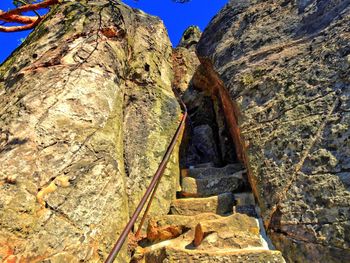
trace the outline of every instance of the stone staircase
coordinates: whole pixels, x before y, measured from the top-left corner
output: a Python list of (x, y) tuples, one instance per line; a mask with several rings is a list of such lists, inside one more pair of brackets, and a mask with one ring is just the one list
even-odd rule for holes
[(220, 168), (202, 164), (190, 169), (182, 170), (181, 175), (182, 190), (178, 194), (178, 199), (174, 200), (171, 206), (169, 215), (161, 216), (150, 219), (147, 229), (147, 237), (142, 241), (137, 249), (131, 262), (153, 263), (168, 262), (260, 262), (285, 262), (280, 252), (275, 250), (271, 250), (259, 217), (255, 207), (255, 200), (253, 195), (249, 190), (249, 186), (245, 179), (245, 171), (240, 164), (230, 164)]

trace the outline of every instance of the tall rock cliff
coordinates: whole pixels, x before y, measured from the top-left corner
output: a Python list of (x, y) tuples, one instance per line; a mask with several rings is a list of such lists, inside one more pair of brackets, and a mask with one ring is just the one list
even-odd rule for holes
[[(171, 88), (172, 74), (172, 49), (164, 26), (159, 19), (116, 2), (104, 1), (66, 1), (54, 8), (48, 16), (0, 68), (0, 262), (41, 262), (47, 260), (51, 262), (102, 262), (106, 257), (157, 168), (179, 122), (180, 109)], [(175, 195), (177, 184), (178, 155), (176, 151), (159, 188), (151, 213), (163, 214), (168, 212), (171, 200)], [(119, 257), (118, 262), (127, 262), (126, 245)]]
[(350, 262), (350, 180), (349, 166), (350, 160), (350, 43), (349, 25), (350, 21), (350, 1), (326, 0), (293, 1), (287, 0), (281, 1), (231, 0), (211, 22), (203, 34), (197, 48), (197, 52), (202, 63), (201, 69), (197, 71), (194, 82), (207, 87), (212, 93), (219, 94), (224, 105), (226, 119), (229, 121), (231, 133), (235, 141), (238, 155), (246, 164), (249, 171), (249, 179), (260, 206), (264, 222), (275, 245), (289, 262)]

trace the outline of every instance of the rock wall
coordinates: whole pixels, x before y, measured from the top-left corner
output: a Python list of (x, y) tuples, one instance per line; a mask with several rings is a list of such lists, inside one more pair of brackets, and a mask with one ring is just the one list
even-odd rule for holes
[(280, 1), (232, 0), (226, 5), (205, 30), (197, 47), (197, 51), (203, 67), (196, 73), (195, 81), (219, 94), (226, 109), (225, 114), (231, 125), (231, 133), (235, 140), (238, 153), (247, 164), (249, 171), (249, 179), (259, 203), (265, 224), (275, 245), (289, 262), (348, 262), (350, 258), (350, 195), (349, 191), (350, 135), (350, 78), (350, 36), (349, 32), (350, 16), (350, 1), (343, 0), (313, 1)]
[[(46, 260), (53, 262), (100, 262), (104, 260), (119, 235), (150, 179), (157, 168), (179, 122), (180, 109), (171, 89), (172, 74), (171, 45), (163, 24), (159, 19), (112, 1), (66, 1), (52, 10), (50, 14), (0, 68), (0, 262), (40, 262)], [(174, 174), (178, 175), (178, 154), (174, 153), (172, 164), (164, 177), (152, 209), (158, 213), (166, 213), (176, 190), (176, 180)], [(125, 246), (117, 262), (127, 262), (128, 256)]]

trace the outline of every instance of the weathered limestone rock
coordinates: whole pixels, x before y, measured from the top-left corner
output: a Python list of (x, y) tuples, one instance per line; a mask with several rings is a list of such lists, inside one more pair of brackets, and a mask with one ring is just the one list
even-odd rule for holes
[[(159, 19), (119, 4), (113, 4), (109, 1), (63, 1), (35, 30), (24, 43), (0, 68), (0, 261), (40, 262), (48, 260), (54, 262), (103, 262), (128, 219), (129, 214), (147, 185), (171, 139), (179, 121), (179, 107), (171, 89), (172, 72), (171, 45), (163, 25)], [(152, 208), (159, 213), (167, 212), (176, 189), (176, 182), (170, 170), (166, 172)], [(116, 262), (127, 262), (128, 258), (125, 247)], [(172, 161), (177, 164), (177, 152)]]
[(277, 1), (231, 0), (211, 22), (203, 34), (196, 50), (203, 65), (197, 72), (193, 82), (197, 87), (204, 87), (219, 97), (223, 105), (226, 119), (230, 125), (231, 134), (235, 141), (238, 157), (246, 163), (251, 184), (259, 203), (264, 221), (276, 246), (290, 262), (348, 262), (350, 257), (350, 195), (349, 191), (350, 135), (350, 65), (349, 61), (350, 43), (349, 27), (350, 21), (350, 1), (331, 0), (327, 1)]
[(187, 122), (187, 126), (181, 148), (181, 155), (180, 164), (182, 168), (187, 168), (195, 165), (212, 162), (213, 164), (218, 166), (229, 163), (236, 163), (236, 157), (232, 140), (227, 132), (227, 128), (222, 111), (222, 106), (219, 101), (210, 95), (210, 93), (201, 90), (192, 85), (192, 78), (199, 65), (199, 61), (195, 51), (196, 46), (199, 40), (201, 33), (198, 27), (190, 26), (184, 33), (178, 47), (174, 49), (173, 55), (174, 73), (175, 75), (173, 84), (182, 95), (182, 99), (187, 106), (189, 117)]
[(151, 242), (153, 243), (171, 239), (175, 238), (179, 236), (184, 232), (188, 230), (185, 226), (181, 225), (175, 225), (165, 226), (159, 227), (156, 221), (153, 221), (151, 218), (148, 223), (147, 230), (147, 239)]
[(212, 162), (214, 166), (221, 166), (227, 164), (237, 163), (237, 158), (233, 141), (228, 132), (227, 125), (223, 113), (222, 104), (215, 96), (211, 96), (210, 92), (203, 90), (201, 86), (197, 87), (191, 83), (187, 90), (183, 93), (182, 98), (188, 109), (189, 117), (186, 134), (182, 146), (182, 151), (180, 163), (182, 168), (196, 166), (199, 164)]

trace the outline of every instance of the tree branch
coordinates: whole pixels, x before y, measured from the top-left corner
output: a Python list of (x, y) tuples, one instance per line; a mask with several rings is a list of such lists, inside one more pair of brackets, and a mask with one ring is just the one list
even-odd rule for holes
[(1, 20), (5, 22), (14, 22), (18, 23), (27, 24), (33, 23), (39, 18), (37, 17), (28, 16), (12, 15), (7, 15), (1, 18), (0, 19)]
[(34, 28), (42, 19), (37, 18), (35, 22), (33, 23), (21, 26), (14, 26), (8, 27), (4, 26), (0, 26), (0, 32), (4, 32), (6, 33), (11, 32), (15, 32), (27, 30)]
[(6, 12), (1, 11), (0, 14), (0, 18), (1, 20), (4, 16), (13, 15), (17, 15), (22, 13), (25, 12), (37, 10), (51, 6), (59, 3), (59, 0), (45, 0), (45, 1), (38, 3), (34, 4), (30, 4), (24, 5)]
[[(23, 4), (23, 5), (27, 5), (29, 3), (23, 0), (16, 0), (19, 2)], [(39, 18), (42, 16), (35, 10), (32, 11), (37, 15), (38, 19)]]
[[(21, 6), (6, 12), (0, 10), (0, 20), (7, 22), (12, 22), (16, 23), (25, 24), (20, 26), (0, 26), (0, 32), (14, 32), (28, 30), (34, 28), (43, 18), (36, 10), (44, 8), (48, 8), (48, 7), (59, 3), (61, 0), (46, 0), (42, 2), (33, 4), (29, 4), (25, 1), (20, 0), (24, 5)], [(27, 12), (32, 11), (38, 16), (36, 17), (20, 15), (24, 12)]]

